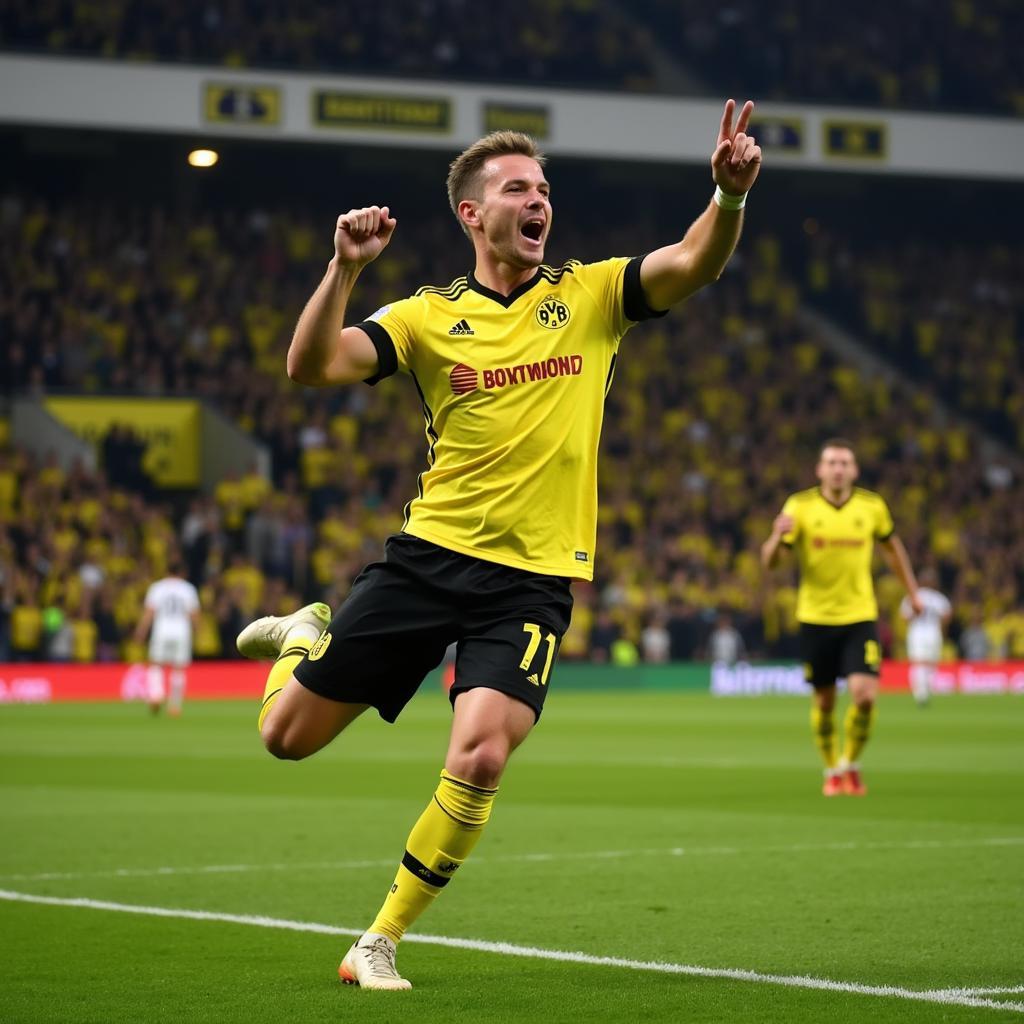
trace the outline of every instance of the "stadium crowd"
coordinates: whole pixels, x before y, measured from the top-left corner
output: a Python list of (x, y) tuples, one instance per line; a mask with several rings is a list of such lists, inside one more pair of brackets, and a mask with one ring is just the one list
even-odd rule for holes
[(70, 1), (43, 5), (23, 0), (4, 3), (0, 17), (0, 47), (80, 56), (327, 71), (338, 73), (592, 86), (622, 89), (653, 89), (656, 79), (648, 57), (652, 37), (637, 20), (602, 0), (528, 0), (524, 3), (474, 8), (463, 0), (419, 0), (415, 3), (325, 4), (310, 0), (211, 1), (201, 4), (150, 3), (139, 0), (108, 0), (101, 4)]
[(308, 0), (247, 2), (212, 0), (202, 4), (143, 3), (139, 0), (37, 2), (10, 0), (0, 8), (0, 48), (113, 58), (459, 79), (582, 86), (649, 91), (671, 90), (672, 78), (652, 57), (656, 46), (710, 92), (754, 94), (763, 99), (1024, 114), (1024, 77), (1010, 40), (1022, 38), (1024, 12), (1015, 0), (948, 0), (832, 7), (807, 0), (768, 4), (747, 0), (711, 5), (698, 0), (649, 0), (628, 10), (607, 0), (535, 0), (474, 10), (462, 0), (420, 0), (416, 3), (324, 4)]
[(674, 47), (704, 80), (726, 94), (756, 95), (763, 100), (796, 100), (854, 105), (1024, 114), (1024, 74), (1006, 39), (1022, 37), (1024, 10), (1015, 0), (906, 0), (902, 3), (826, 5), (810, 0), (786, 0), (768, 5), (751, 0), (731, 0), (723, 4), (707, 4), (699, 0), (652, 0), (643, 5), (646, 21), (662, 39), (680, 40)]
[[(6, 339), (0, 376), (10, 393), (138, 391), (147, 396), (195, 394), (216, 405), (270, 447), (274, 469), (271, 482), (252, 472), (225, 477), (213, 495), (165, 495), (138, 481), (130, 428), (102, 447), (108, 464), (96, 473), (37, 464), (22, 450), (0, 455), (0, 655), (96, 658), (137, 655), (130, 640), (146, 584), (164, 572), (171, 553), (180, 551), (204, 607), (196, 655), (230, 655), (235, 631), (249, 618), (317, 598), (336, 605), (363, 564), (378, 557), (384, 537), (398, 529), (425, 455), (422, 415), (408, 381), (394, 377), (377, 386), (311, 392), (290, 382), (282, 369), (291, 327), (330, 253), (320, 223), (293, 209), (217, 212), (185, 220), (111, 204), (53, 204), (11, 193), (0, 201), (0, 329)], [(597, 578), (575, 587), (576, 609), (562, 656), (603, 661), (795, 655), (795, 579), (787, 568), (764, 577), (756, 553), (787, 493), (812, 484), (817, 445), (826, 435), (853, 435), (864, 470), (864, 483), (886, 496), (915, 565), (934, 564), (957, 613), (954, 633), (973, 653), (1024, 655), (1024, 512), (1009, 471), (997, 472), (979, 456), (975, 432), (939, 421), (926, 391), (889, 384), (837, 359), (800, 325), (801, 288), (786, 268), (778, 239), (747, 236), (730, 272), (678, 313), (627, 335), (608, 404), (603, 444)], [(447, 244), (454, 227), (446, 220), (402, 223), (402, 236), (362, 281), (352, 309), (360, 316), (428, 281), (442, 283), (464, 270), (465, 254)], [(886, 647), (900, 651), (899, 583), (886, 573), (879, 580)], [(601, 254), (635, 252), (646, 225), (607, 231)], [(585, 242), (560, 226), (565, 251), (586, 254)]]
[(1024, 451), (1024, 365), (1018, 355), (1019, 339), (1024, 331), (1024, 316), (1019, 283), (1022, 254), (1019, 245), (950, 244), (940, 248), (906, 239), (900, 244), (859, 243), (852, 237), (818, 233), (809, 240), (806, 272), (807, 298), (850, 323), (859, 335), (917, 379), (925, 381), (949, 403)]

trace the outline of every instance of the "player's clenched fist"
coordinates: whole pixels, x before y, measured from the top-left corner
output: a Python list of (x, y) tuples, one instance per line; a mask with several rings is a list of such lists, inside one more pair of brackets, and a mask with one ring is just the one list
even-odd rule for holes
[(359, 209), (353, 209), (338, 217), (334, 239), (337, 260), (342, 264), (354, 267), (362, 267), (378, 257), (390, 240), (397, 223), (390, 215), (388, 207), (371, 206)]

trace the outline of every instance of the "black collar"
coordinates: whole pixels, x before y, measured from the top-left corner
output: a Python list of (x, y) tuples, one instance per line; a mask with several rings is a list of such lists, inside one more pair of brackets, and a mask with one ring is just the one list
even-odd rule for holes
[(836, 510), (840, 510), (851, 501), (856, 489), (851, 489), (849, 497), (844, 501), (838, 504), (832, 502), (829, 498), (825, 496), (823, 488), (819, 486), (818, 490), (820, 495), (829, 506)]
[(469, 288), (484, 296), (496, 302), (505, 308), (509, 308), (515, 301), (541, 281), (542, 275), (539, 267), (534, 276), (517, 287), (507, 296), (484, 286), (475, 278), (475, 274), (471, 270), (467, 277)]

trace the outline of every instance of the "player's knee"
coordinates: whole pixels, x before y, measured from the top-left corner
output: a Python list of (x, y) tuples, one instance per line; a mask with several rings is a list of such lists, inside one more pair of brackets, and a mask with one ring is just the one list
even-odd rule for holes
[(509, 744), (502, 738), (481, 740), (456, 753), (451, 761), (453, 773), (458, 777), (474, 785), (489, 788), (497, 786), (508, 760), (509, 752)]
[(294, 730), (289, 730), (287, 723), (282, 723), (271, 717), (262, 724), (260, 731), (262, 740), (267, 751), (276, 758), (284, 760), (300, 760), (306, 756), (306, 752), (300, 744)]

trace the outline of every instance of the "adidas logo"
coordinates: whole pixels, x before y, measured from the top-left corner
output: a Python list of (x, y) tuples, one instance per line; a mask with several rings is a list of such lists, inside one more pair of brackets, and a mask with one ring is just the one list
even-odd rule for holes
[(540, 686), (539, 678), (537, 673), (533, 673), (527, 676), (527, 680), (536, 686)]
[(457, 323), (452, 326), (448, 333), (452, 336), (457, 336), (474, 335), (475, 333), (466, 320), (462, 319)]

